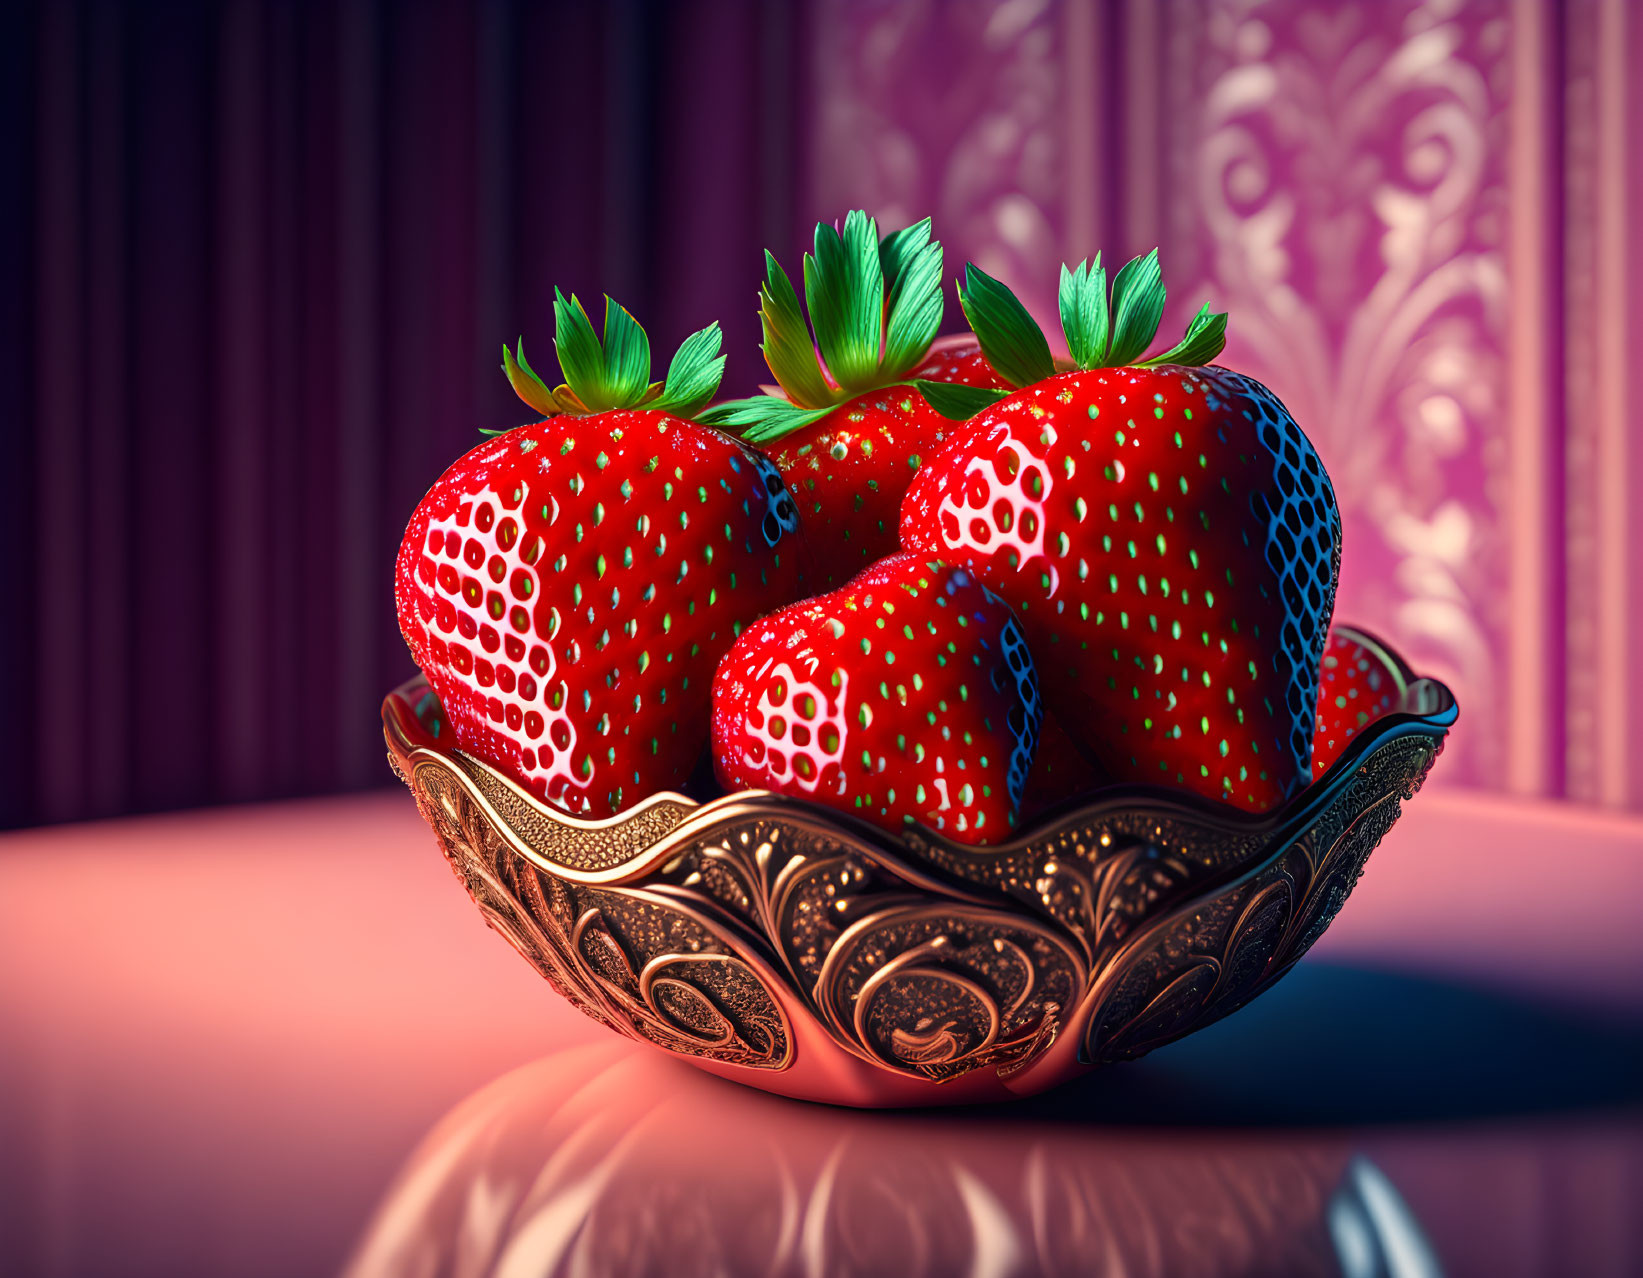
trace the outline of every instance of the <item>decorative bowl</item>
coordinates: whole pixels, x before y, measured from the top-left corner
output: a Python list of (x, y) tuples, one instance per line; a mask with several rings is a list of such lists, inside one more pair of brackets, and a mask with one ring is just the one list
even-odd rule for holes
[(484, 917), (574, 1006), (620, 1033), (682, 1056), (702, 1069), (778, 1094), (862, 1107), (976, 1103), (1034, 1094), (1097, 1066), (1142, 1055), (1238, 1009), (1288, 971), (1334, 918), (1376, 846), (1423, 781), (1458, 710), (1446, 686), (1414, 675), (1383, 643), (1351, 631), (1379, 659), (1394, 690), (1392, 709), (1362, 727), (1328, 771), (1280, 810), (1255, 816), (1176, 792), (1133, 786), (1107, 788), (1044, 818), (1012, 842), (978, 849), (952, 843), (921, 827), (894, 836), (843, 813), (765, 791), (747, 791), (704, 800), (662, 792), (605, 821), (580, 820), (549, 807), (493, 768), (455, 747), (435, 699), (420, 678), (390, 693), (382, 708), (390, 759)]

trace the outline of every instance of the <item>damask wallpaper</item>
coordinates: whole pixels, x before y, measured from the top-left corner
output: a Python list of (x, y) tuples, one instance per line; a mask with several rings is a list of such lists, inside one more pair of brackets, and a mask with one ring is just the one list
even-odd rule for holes
[(1626, 201), (1643, 193), (1643, 95), (1625, 82), (1629, 51), (1643, 54), (1643, 17), (1618, 0), (1553, 5), (1516, 0), (1011, 0), (1003, 4), (826, 0), (814, 15), (816, 105), (810, 201), (820, 210), (863, 204), (891, 225), (930, 212), (955, 270), (967, 258), (1009, 279), (1043, 319), (1053, 318), (1057, 265), (1102, 250), (1108, 261), (1160, 246), (1175, 327), (1203, 301), (1232, 313), (1226, 360), (1268, 383), (1288, 404), (1329, 463), (1345, 518), (1345, 551), (1337, 616), (1386, 633), (1414, 662), (1456, 687), (1464, 717), (1435, 776), (1447, 782), (1643, 807), (1643, 678), (1631, 671), (1631, 624), (1643, 620), (1643, 521), (1629, 495), (1643, 480), (1643, 425), (1627, 396), (1627, 291), (1640, 272), (1626, 233)]

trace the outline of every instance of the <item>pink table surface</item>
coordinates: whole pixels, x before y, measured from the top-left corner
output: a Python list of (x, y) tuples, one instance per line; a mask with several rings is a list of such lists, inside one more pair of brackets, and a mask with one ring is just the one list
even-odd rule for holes
[[(402, 1164), (443, 1113), (509, 1071), (534, 1061), (536, 1084), (586, 1044), (636, 1058), (646, 1087), (666, 1087), (676, 1068), (610, 1036), (569, 1009), (478, 919), (402, 790), (352, 798), (227, 809), (17, 833), (0, 838), (0, 1275), (335, 1273)], [(1373, 860), (1343, 914), (1303, 966), (1396, 969), (1563, 1006), (1595, 1019), (1643, 1023), (1643, 822), (1572, 808), (1429, 790), (1418, 798)], [(1421, 1139), (1455, 1141), (1450, 1128), (1415, 1125), (1409, 1139), (1383, 1152), (1408, 1184), (1422, 1185)], [(1595, 1171), (1598, 1197), (1643, 1189), (1639, 1142), (1626, 1136), (1618, 1146), (1615, 1185)], [(1141, 1080), (1166, 1078), (1185, 1043), (1125, 1069)], [(1616, 1242), (1630, 1257), (1600, 1272), (1631, 1273), (1643, 1251), (1634, 1231)], [(740, 1089), (717, 1083), (703, 1104), (742, 1105)], [(1487, 1131), (1478, 1131), (1478, 1167), (1500, 1169)]]

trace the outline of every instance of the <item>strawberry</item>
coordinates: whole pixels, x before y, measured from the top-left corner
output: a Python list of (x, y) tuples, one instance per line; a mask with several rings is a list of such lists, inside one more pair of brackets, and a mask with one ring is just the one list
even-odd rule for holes
[(908, 375), (911, 382), (931, 381), (985, 388), (1009, 389), (1008, 384), (1002, 380), (987, 362), (974, 333), (966, 332), (939, 338), (932, 343), (924, 360)]
[(1162, 313), (1164, 293), (1155, 253), (1124, 266), (1109, 297), (1101, 264), (1061, 270), (1060, 311), (1074, 369), (1056, 373), (1045, 337), (1008, 289), (970, 265), (960, 299), (992, 367), (1018, 389), (972, 417), (915, 476), (902, 507), (902, 538), (907, 549), (972, 566), (1020, 615), (1057, 718), (1089, 758), (1114, 781), (1164, 783), (1260, 812), (1296, 793), (1309, 779), (1318, 672), (1335, 592), (1340, 526), (1333, 490), (1310, 443), (1272, 392), (1246, 376), (1208, 363), (1223, 346), (1226, 317), (1200, 310), (1179, 346), (1143, 361)]
[(1313, 772), (1320, 776), (1338, 759), (1357, 732), (1398, 707), (1412, 677), (1399, 659), (1370, 635), (1345, 627), (1330, 632), (1321, 663), (1313, 757)]
[(716, 323), (685, 340), (661, 384), (651, 384), (649, 341), (629, 313), (607, 298), (602, 344), (578, 300), (555, 293), (556, 344), (566, 383), (549, 392), (520, 353), (504, 352), (504, 368), (519, 395), (546, 419), (507, 431), (475, 448), (450, 467), (416, 508), (401, 545), (395, 579), (401, 632), (439, 699), (458, 744), (568, 812), (604, 818), (650, 792), (682, 784), (701, 755), (713, 668), (747, 622), (801, 594), (797, 511), (773, 466), (737, 441), (688, 419), (715, 391), (724, 365)]
[(1051, 810), (1073, 798), (1103, 784), (1104, 779), (1100, 771), (1089, 762), (1053, 716), (1047, 714), (1042, 724), (1038, 746), (1028, 777), (1022, 803), (1024, 817), (1031, 819)]
[(938, 397), (947, 412), (972, 411), (983, 403), (955, 382), (972, 377), (984, 386), (1002, 386), (975, 349), (931, 347), (942, 313), (940, 243), (931, 239), (929, 218), (880, 240), (875, 222), (860, 211), (852, 211), (841, 233), (825, 223), (816, 226), (815, 253), (804, 258), (804, 283), (812, 334), (803, 317), (795, 290), (772, 253), (766, 253), (766, 278), (760, 293), (765, 359), (778, 384), (773, 393), (713, 406), (701, 420), (735, 428), (766, 451), (786, 479), (804, 514), (807, 539), (819, 558), (818, 588), (837, 587), (867, 565), (897, 550), (900, 500), (922, 457), (928, 456), (952, 428), (951, 420), (933, 407), (928, 396)]
[(1025, 639), (1009, 607), (969, 572), (922, 556), (898, 554), (876, 563), (837, 591), (790, 606), (752, 625), (730, 649), (714, 678), (712, 731), (716, 774), (726, 788), (762, 788), (849, 811), (894, 832), (916, 821), (963, 843), (978, 844), (1006, 837), (1014, 827), (1042, 716), (1035, 672)]

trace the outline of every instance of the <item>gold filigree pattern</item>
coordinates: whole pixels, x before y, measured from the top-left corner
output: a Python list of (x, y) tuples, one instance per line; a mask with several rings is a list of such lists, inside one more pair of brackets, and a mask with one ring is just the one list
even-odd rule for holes
[(532, 796), (521, 791), (483, 762), (459, 750), (451, 756), (514, 835), (553, 860), (590, 874), (606, 871), (632, 858), (676, 828), (696, 805), (678, 796), (658, 795), (620, 822), (583, 822), (567, 828), (560, 814), (554, 813)]
[(662, 795), (608, 822), (588, 823), (547, 810), (498, 774), (437, 743), (421, 685), (409, 685), (383, 704), (389, 755), (466, 889), (490, 923), (573, 1005), (620, 1033), (731, 1070), (752, 1084), (803, 1065), (804, 1080), (776, 1087), (820, 1099), (864, 1103), (860, 1075), (902, 1079), (885, 1097), (941, 1099), (943, 1086), (965, 1079), (967, 1100), (1039, 1091), (1080, 1068), (1135, 1057), (1236, 1009), (1285, 973), (1335, 917), (1371, 853), (1430, 769), (1456, 711), (1446, 688), (1429, 680), (1412, 681), (1400, 709), (1368, 727), (1323, 778), (1283, 810), (1262, 819), (1146, 790), (1115, 792), (1005, 846), (971, 849), (922, 830), (897, 839), (847, 816), (771, 794), (744, 792), (698, 806), (682, 796)]
[(1262, 848), (1263, 836), (1257, 831), (1228, 829), (1216, 822), (1182, 815), (1179, 803), (1162, 801), (1152, 805), (1131, 796), (1067, 817), (1025, 839), (993, 849), (953, 848), (911, 831), (905, 838), (915, 855), (968, 881), (991, 887), (1044, 913), (1077, 937), (1087, 962), (1123, 940), (1137, 920), (1170, 902), (1184, 898), (1229, 866), (1242, 863)]
[(940, 1081), (990, 1064), (1018, 1071), (1051, 1041), (1063, 1011), (1075, 1000), (1083, 984), (1084, 964), (1070, 945), (1049, 930), (1003, 911), (921, 903), (877, 912), (852, 925), (829, 950), (817, 981), (816, 998), (827, 1024), (881, 1063)]
[(1413, 736), (1391, 740), (1364, 759), (1331, 802), (1295, 837), (1277, 840), (1275, 849), (1217, 892), (1153, 919), (1109, 959), (1084, 1008), (1090, 1015), (1081, 1056), (1091, 1064), (1133, 1058), (1237, 1009), (1288, 971), (1333, 920), (1360, 874), (1367, 859), (1401, 812), (1401, 802), (1415, 793), (1437, 754), (1437, 747), (1429, 739)]
[(744, 958), (737, 940), (688, 903), (637, 887), (603, 888), (574, 884), (545, 872), (514, 850), (464, 785), (470, 774), (441, 760), (423, 758), (409, 768), (411, 789), (462, 883), (491, 925), (564, 996), (583, 1012), (614, 1030), (676, 1052), (759, 1069), (781, 1069), (788, 1062), (792, 1040), (784, 1015), (756, 968)]

